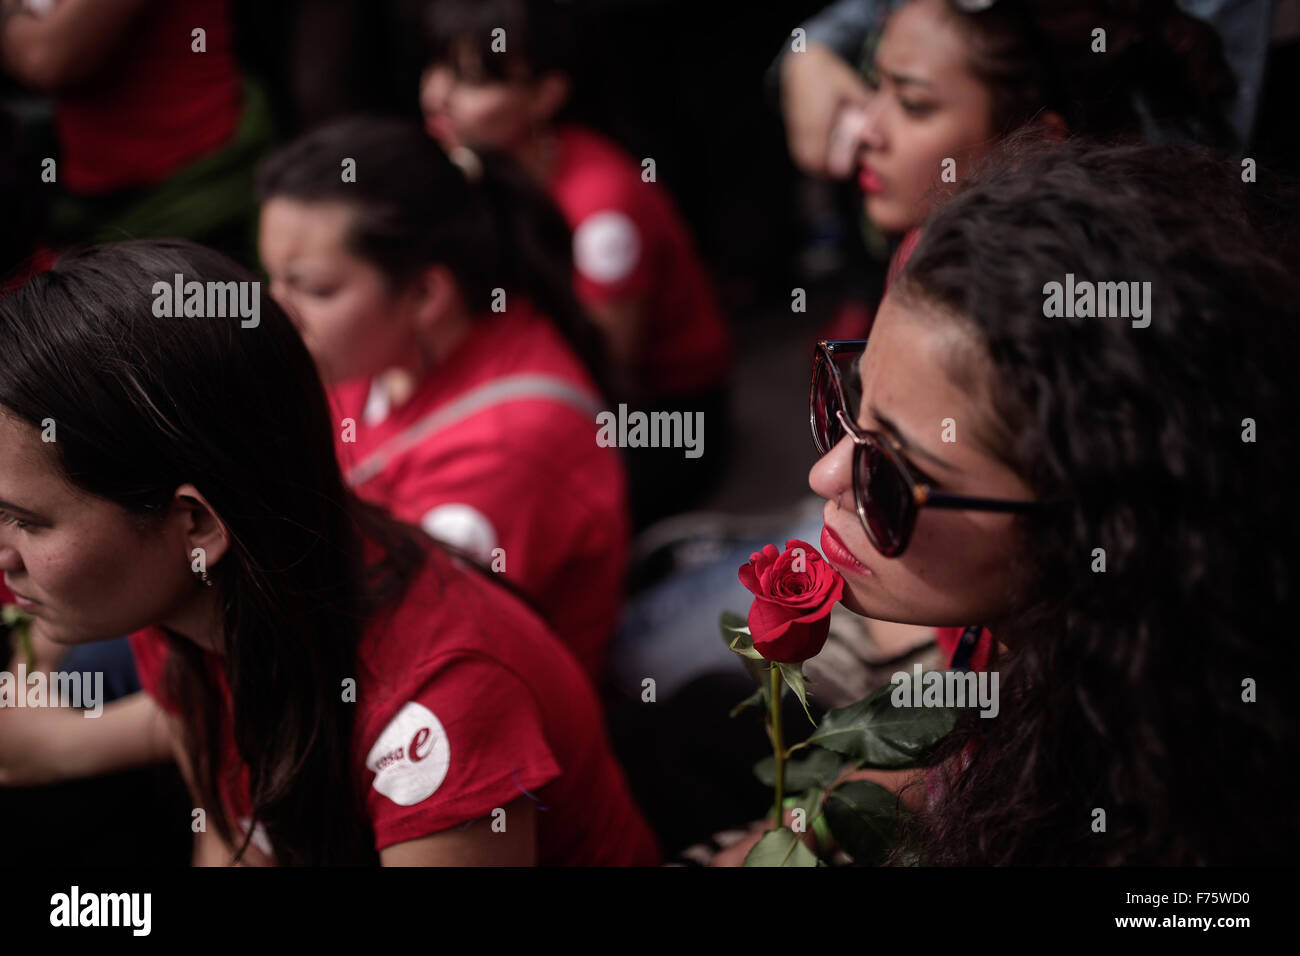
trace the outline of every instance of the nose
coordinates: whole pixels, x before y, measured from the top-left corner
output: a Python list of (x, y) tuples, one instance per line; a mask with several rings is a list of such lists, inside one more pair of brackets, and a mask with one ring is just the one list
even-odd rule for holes
[(15, 572), (23, 570), (23, 563), (17, 549), (5, 542), (6, 532), (10, 530), (6, 527), (0, 527), (0, 572)]
[(878, 91), (870, 99), (863, 109), (864, 114), (859, 136), (859, 148), (874, 151), (883, 150), (887, 144), (887, 119), (886, 115), (887, 99), (884, 93)]
[(812, 491), (825, 499), (837, 501), (837, 507), (850, 507), (846, 502), (852, 502), (852, 457), (853, 441), (846, 434), (831, 450), (814, 464), (809, 473), (809, 486)]
[(444, 66), (433, 66), (426, 70), (421, 82), (421, 104), (425, 112), (446, 112), (452, 88), (454, 84), (454, 75), (452, 70)]

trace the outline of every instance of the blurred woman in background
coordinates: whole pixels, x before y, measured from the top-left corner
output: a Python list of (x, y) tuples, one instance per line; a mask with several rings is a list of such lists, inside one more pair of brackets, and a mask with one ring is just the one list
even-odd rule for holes
[(600, 339), (572, 295), (567, 227), (546, 196), (502, 156), (470, 155), (462, 168), (417, 128), (396, 120), (356, 119), (336, 123), (306, 135), (278, 152), (260, 168), (261, 254), (275, 296), (296, 323), (331, 392), (338, 455), (348, 482), (365, 498), (384, 505), (517, 584), (576, 655), (598, 686), (621, 603), (629, 533), (623, 470), (616, 450), (597, 445), (595, 413), (606, 404), (597, 383), (604, 374)]
[(30, 89), (51, 96), (59, 150), (56, 167), (32, 171), (31, 188), (53, 182), (60, 191), (52, 210), (50, 242), (57, 248), (78, 243), (152, 237), (183, 237), (217, 247), (251, 265), (253, 257), (256, 208), (251, 195), (253, 165), (272, 140), (272, 115), (262, 86), (243, 73), (235, 55), (232, 0), (61, 0), (45, 3), (5, 0), (0, 7), (0, 67)]
[(597, 132), (569, 121), (565, 109), (571, 97), (576, 38), (574, 20), (560, 4), (510, 0), (441, 0), (430, 7), (434, 56), (422, 82), (420, 101), (429, 133), (447, 146), (484, 147), (508, 152), (551, 195), (573, 230), (574, 289), (604, 335), (611, 364), (611, 397), (635, 410), (703, 413), (709, 441), (702, 456), (688, 459), (680, 449), (626, 449), (636, 527), (699, 503), (720, 475), (727, 437), (726, 393), (731, 364), (730, 332), (717, 303), (715, 290), (684, 221), (654, 172)]

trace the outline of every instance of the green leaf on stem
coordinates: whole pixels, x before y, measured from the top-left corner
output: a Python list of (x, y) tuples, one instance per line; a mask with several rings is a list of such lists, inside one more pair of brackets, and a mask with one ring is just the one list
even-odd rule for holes
[(734, 717), (749, 707), (766, 707), (766, 696), (764, 688), (760, 687), (755, 692), (735, 706), (731, 711), (729, 716)]
[(766, 660), (762, 656), (753, 646), (752, 641), (748, 635), (741, 634), (737, 634), (733, 642), (729, 645), (731, 650), (749, 660), (758, 661), (762, 661)]
[[(791, 791), (798, 791), (829, 787), (841, 772), (843, 757), (833, 752), (814, 748), (802, 759), (789, 759), (785, 765), (786, 788)], [(755, 764), (754, 772), (759, 781), (768, 786), (775, 786), (775, 756), (767, 756)]]
[(768, 670), (766, 661), (753, 647), (752, 639), (746, 620), (733, 612), (723, 612), (720, 618), (720, 631), (725, 644), (741, 657), (747, 671), (763, 691), (763, 701), (767, 701)]
[(746, 857), (743, 865), (747, 867), (763, 866), (774, 867), (815, 867), (824, 865), (810, 849), (803, 843), (802, 836), (785, 827), (780, 827), (765, 834), (755, 845)]
[(805, 831), (810, 830), (816, 835), (819, 846), (825, 846), (830, 836), (830, 832), (824, 815), (823, 806), (827, 791), (822, 788), (811, 788), (805, 792), (789, 798), (785, 802), (786, 809), (790, 811), (800, 808), (804, 811), (804, 822)]
[(797, 696), (810, 722), (816, 727), (816, 723), (808, 709), (804, 677), (801, 663), (778, 663), (780, 670), (785, 682)]
[(763, 661), (763, 656), (753, 648), (753, 642), (750, 630), (744, 618), (732, 612), (723, 612), (720, 618), (720, 629), (724, 640), (732, 651), (750, 660)]
[(874, 866), (883, 862), (897, 840), (899, 830), (905, 811), (901, 808), (897, 795), (874, 783), (866, 781), (851, 781), (831, 791), (824, 804), (824, 812), (832, 834), (840, 847), (859, 865)]
[[(895, 706), (892, 697), (897, 688), (891, 683), (883, 686), (861, 702), (827, 713), (807, 742), (843, 754), (863, 766), (881, 769), (899, 769), (919, 765), (938, 742), (950, 732), (956, 721), (956, 712), (952, 708)], [(904, 698), (911, 700), (910, 685)]]
[(724, 611), (720, 617), (719, 624), (723, 639), (729, 646), (737, 633), (748, 635), (750, 631), (745, 618), (731, 611)]

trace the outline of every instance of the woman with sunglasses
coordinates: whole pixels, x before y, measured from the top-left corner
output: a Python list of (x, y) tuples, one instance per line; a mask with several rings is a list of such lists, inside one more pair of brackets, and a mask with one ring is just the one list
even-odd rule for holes
[[(1294, 456), (1297, 270), (1293, 200), (1284, 207), (1241, 177), (1239, 166), (1197, 152), (1149, 147), (1092, 148), (1077, 145), (1011, 150), (929, 220), (916, 251), (885, 299), (869, 343), (821, 347), (814, 362), (813, 435), (823, 456), (810, 473), (810, 486), (825, 499), (823, 553), (845, 578), (844, 605), (860, 614), (893, 621), (990, 625), (999, 638), (991, 665), (1001, 673), (1001, 708), (995, 720), (964, 713), (924, 786), (908, 792), (917, 815), (910, 842), (927, 864), (1193, 864), (1288, 861), (1299, 847), (1297, 821), (1275, 775), (1294, 755), (1299, 725), (1295, 696), (1268, 679), (1286, 669), (1287, 648), (1271, 634), (1297, 612), (1289, 555), (1300, 527), (1281, 476)], [(1046, 285), (1071, 273), (1093, 281), (1150, 282), (1147, 315), (1064, 318), (1045, 307)]]
[[(864, 72), (873, 93), (868, 104), (839, 129), (853, 149), (866, 217), (884, 233), (902, 237), (891, 262), (886, 289), (902, 269), (920, 237), (918, 227), (928, 213), (1006, 137), (1037, 134), (1054, 141), (1075, 134), (1105, 140), (1155, 133), (1221, 143), (1230, 140), (1223, 107), (1233, 88), (1232, 76), (1214, 29), (1180, 11), (1172, 0), (1122, 10), (1094, 0), (969, 2), (965, 0), (911, 0), (892, 9)], [(979, 666), (988, 659), (990, 634), (955, 626), (936, 631), (937, 641), (956, 666)], [(913, 484), (878, 489), (893, 500), (880, 506), (903, 516), (923, 491)], [(864, 336), (872, 325), (838, 323), (836, 328)], [(984, 502), (981, 508), (1014, 512), (1016, 502)], [(957, 504), (940, 495), (930, 500), (931, 507), (949, 508)], [(1105, 31), (1105, 53), (1096, 50), (1095, 29)], [(906, 539), (880, 542), (887, 548), (905, 547)]]
[[(476, 570), (348, 490), (335, 458), (333, 417), (310, 355), (293, 325), (246, 271), (210, 249), (170, 240), (105, 246), (72, 255), (0, 302), (0, 571), (42, 637), (70, 646), (130, 632), (142, 684), (194, 794), (197, 863), (310, 864), (654, 864), (658, 854), (608, 747), (599, 703), (574, 656), (492, 574)], [(187, 282), (233, 284), (258, 297), (258, 322), (246, 327), (239, 316), (177, 314), (158, 305), (179, 273)], [(136, 713), (136, 734), (149, 732), (148, 714)]]

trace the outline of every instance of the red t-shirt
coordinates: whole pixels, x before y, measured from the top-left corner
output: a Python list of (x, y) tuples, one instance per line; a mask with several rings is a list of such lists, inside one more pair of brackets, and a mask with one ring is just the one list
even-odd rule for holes
[[(228, 142), (236, 127), (242, 102), (241, 79), (233, 50), (230, 0), (156, 0), (141, 10), (116, 49), (90, 81), (57, 97), (54, 121), (61, 147), (60, 178), (73, 193), (94, 194), (155, 185), (192, 161)], [(204, 29), (205, 52), (195, 52), (192, 30)]]
[(612, 143), (588, 129), (565, 125), (557, 131), (558, 150), (548, 189), (574, 232), (575, 290), (582, 303), (592, 305), (639, 297), (648, 301), (646, 349), (638, 370), (645, 385), (659, 396), (689, 393), (721, 385), (729, 374), (731, 358), (730, 334), (716, 300), (716, 295), (686, 227), (667, 192), (656, 183), (642, 181), (640, 164)]
[[(369, 381), (347, 383), (330, 390), (337, 425), (350, 418), (355, 424), (355, 442), (340, 425), (336, 431), (337, 453), (346, 478), (363, 498), (385, 505), (400, 518), (465, 551), (518, 585), (599, 686), (621, 603), (630, 536), (624, 469), (617, 449), (597, 445), (595, 414), (603, 405), (584, 367), (555, 328), (522, 298), (509, 295), (506, 312), (482, 317), (464, 340), (401, 407), (376, 412)], [(451, 414), (492, 382), (519, 381), (520, 375), (537, 376), (572, 393), (566, 396), (517, 397), (473, 409), (423, 438), (419, 429), (434, 416)], [(377, 474), (364, 471), (377, 451), (405, 435), (417, 437), (416, 443), (385, 457)]]
[[(830, 322), (825, 326), (818, 338), (831, 339), (864, 339), (868, 337), (877, 312), (856, 301), (846, 301), (840, 305)], [(887, 270), (884, 287), (886, 293), (900, 274), (920, 240), (922, 230), (918, 227), (908, 231), (891, 257)]]
[(922, 233), (920, 227), (915, 227), (906, 233), (891, 258), (886, 277), (885, 287), (886, 291), (900, 275), (919, 242)]
[[(577, 663), (524, 605), (501, 588), (436, 549), (399, 606), (369, 622), (358, 652), (355, 725), (351, 751), (355, 776), (366, 791), (366, 806), (378, 850), (489, 816), (526, 793), (536, 800), (538, 861), (543, 865), (655, 865), (660, 861), (656, 841), (634, 803), (607, 741), (600, 705)], [(160, 686), (169, 648), (166, 634), (151, 628), (130, 636), (142, 687), (167, 710), (179, 712)], [(251, 814), (247, 767), (238, 758), (229, 718), (221, 729), (226, 763), (219, 778), (228, 782), (222, 795), (233, 818), (246, 828)], [(219, 657), (209, 652), (207, 660), (229, 707), (229, 692)], [(267, 852), (264, 834), (255, 830), (254, 842)]]

